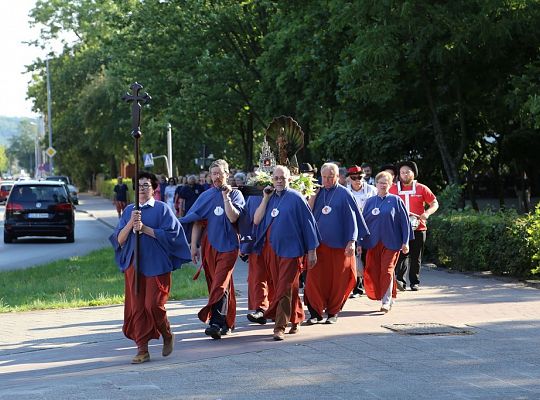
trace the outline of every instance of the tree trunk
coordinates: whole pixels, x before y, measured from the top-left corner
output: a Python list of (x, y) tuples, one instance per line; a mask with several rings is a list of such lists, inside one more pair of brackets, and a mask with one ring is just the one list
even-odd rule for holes
[(248, 115), (248, 120), (246, 130), (246, 137), (245, 160), (245, 171), (248, 172), (252, 171), (253, 167), (253, 160), (254, 138), (253, 129), (254, 119), (253, 114), (251, 111)]
[(112, 155), (110, 161), (110, 168), (111, 178), (116, 178), (118, 175), (118, 167), (116, 161), (116, 159), (114, 155)]
[(424, 76), (423, 80), (426, 98), (431, 114), (432, 123), (434, 132), (434, 138), (440, 153), (444, 169), (448, 179), (448, 184), (460, 184), (459, 173), (458, 175), (457, 167), (444, 140), (444, 135), (438, 116), (432, 93), (429, 83), (426, 77)]

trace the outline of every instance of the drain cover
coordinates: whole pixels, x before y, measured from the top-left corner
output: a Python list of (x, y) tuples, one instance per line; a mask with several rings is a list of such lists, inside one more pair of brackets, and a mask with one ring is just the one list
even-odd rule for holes
[(474, 332), (466, 329), (452, 326), (435, 323), (413, 323), (409, 324), (399, 324), (381, 325), (385, 328), (401, 334), (408, 335), (467, 335), (474, 334)]

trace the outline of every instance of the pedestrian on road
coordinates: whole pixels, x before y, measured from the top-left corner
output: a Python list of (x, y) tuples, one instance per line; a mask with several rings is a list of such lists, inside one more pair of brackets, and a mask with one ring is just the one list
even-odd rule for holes
[(327, 313), (327, 324), (337, 323), (338, 315), (356, 284), (357, 275), (355, 254), (356, 250), (356, 242), (369, 234), (363, 218), (352, 194), (347, 188), (338, 183), (339, 175), (339, 170), (337, 165), (333, 163), (325, 163), (321, 168), (321, 174), (323, 187), (317, 190), (317, 196), (312, 196), (309, 201), (322, 239), (317, 251), (317, 263), (313, 266), (308, 268), (305, 291), (312, 315), (307, 321), (308, 325), (317, 323), (322, 320), (323, 312)]
[(308, 266), (314, 266), (317, 260), (316, 249), (319, 244), (320, 237), (315, 220), (305, 199), (299, 192), (289, 189), (290, 179), (290, 172), (287, 167), (278, 165), (274, 169), (272, 178), (274, 186), (267, 186), (263, 193), (263, 200), (254, 215), (254, 223), (257, 227), (254, 249), (257, 253), (262, 253), (274, 287), (274, 295), (269, 307), (264, 314), (265, 319), (275, 319), (275, 324), (273, 338), (277, 340), (284, 340), (285, 330), (290, 320), (291, 326), (288, 334), (294, 334), (298, 332), (298, 327), (304, 318), (304, 313), (299, 296), (299, 277), (302, 267), (303, 257), (307, 254)]
[(390, 188), (390, 193), (398, 195), (403, 200), (410, 219), (414, 232), (414, 238), (410, 239), (409, 243), (410, 253), (400, 255), (396, 268), (396, 274), (398, 289), (405, 290), (406, 286), (405, 275), (412, 291), (417, 291), (420, 283), (419, 276), (427, 230), (427, 219), (438, 210), (439, 206), (436, 197), (428, 187), (420, 183), (415, 179), (418, 175), (418, 169), (416, 163), (412, 161), (405, 161), (398, 164), (399, 178), (398, 182)]
[(375, 178), (377, 191), (377, 195), (368, 199), (365, 204), (363, 211), (363, 216), (370, 233), (362, 242), (362, 250), (367, 250), (366, 263), (364, 274), (364, 288), (368, 297), (373, 300), (382, 300), (380, 311), (385, 312), (390, 311), (393, 301), (397, 294), (394, 270), (400, 251), (407, 254), (409, 250), (408, 244), (409, 238), (413, 235), (408, 216), (404, 203), (398, 196), (388, 193), (392, 183), (392, 175), (388, 172), (384, 171), (377, 174)]
[[(182, 217), (186, 215), (197, 199), (204, 190), (204, 188), (201, 184), (197, 183), (197, 177), (194, 175), (189, 175), (187, 179), (187, 184), (178, 186), (175, 192), (175, 204), (178, 204), (178, 217)], [(191, 243), (191, 237), (192, 223), (188, 224), (183, 224), (184, 229), (188, 243)]]
[[(376, 187), (366, 182), (363, 168), (355, 165), (346, 170), (349, 182), (348, 187), (355, 199), (361, 213), (363, 211), (364, 205), (368, 198), (375, 196), (377, 193)], [(352, 293), (351, 294), (351, 298), (359, 298), (363, 293), (363, 274), (365, 263), (365, 252), (357, 252), (356, 256), (357, 276), (357, 281)]]
[[(146, 172), (140, 172), (138, 184), (140, 209), (135, 211), (133, 203), (127, 206), (114, 232), (109, 238), (115, 250), (115, 259), (125, 278), (125, 296), (123, 334), (136, 343), (138, 351), (131, 363), (138, 364), (150, 361), (148, 342), (152, 339), (159, 339), (160, 334), (163, 338), (162, 356), (166, 357), (172, 353), (174, 345), (174, 337), (167, 316), (165, 306), (168, 300), (171, 286), (171, 272), (190, 260), (189, 248), (182, 227), (169, 207), (164, 203), (154, 199), (153, 194), (158, 185), (156, 175)], [(134, 249), (137, 233), (140, 237), (137, 290), (134, 285), (135, 281), (134, 260)]]
[[(213, 183), (213, 187), (203, 192), (197, 199), (185, 217), (180, 219), (182, 224), (194, 222), (191, 237), (191, 256), (194, 263), (201, 262), (201, 268), (204, 268), (209, 294), (208, 304), (199, 311), (198, 316), (201, 321), (209, 324), (204, 333), (214, 339), (219, 339), (234, 329), (236, 314), (236, 300), (234, 288), (233, 275), (234, 266), (238, 256), (239, 238), (235, 225), (245, 205), (245, 200), (240, 191), (226, 184), (229, 173), (229, 166), (225, 160), (220, 159), (212, 162), (209, 169)], [(198, 246), (200, 239), (200, 250)]]
[(123, 183), (123, 179), (122, 176), (118, 176), (117, 183), (114, 187), (113, 192), (114, 190), (114, 202), (119, 218), (120, 218), (123, 211), (127, 205), (127, 197), (128, 189), (127, 185)]
[(168, 184), (165, 188), (164, 195), (164, 199), (163, 201), (167, 203), (173, 212), (174, 213), (176, 213), (175, 209), (175, 205), (174, 201), (176, 188), (177, 188), (176, 183), (177, 183), (176, 178), (172, 177), (168, 177)]

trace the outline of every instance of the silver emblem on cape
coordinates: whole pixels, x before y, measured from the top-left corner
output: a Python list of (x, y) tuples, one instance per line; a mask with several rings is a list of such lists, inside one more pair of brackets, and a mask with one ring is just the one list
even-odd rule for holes
[(380, 212), (379, 208), (374, 208), (372, 211), (372, 215), (376, 215), (375, 216), (379, 214), (380, 214)]
[(277, 208), (273, 208), (275, 209), (272, 209), (271, 214), (272, 217), (275, 217), (279, 215), (279, 210)]
[(218, 206), (216, 206), (215, 210), (214, 208), (214, 213), (216, 216), (220, 216), (224, 213), (224, 209), (222, 207)]
[(329, 214), (332, 210), (333, 209), (329, 206), (325, 206), (324, 208), (323, 206), (322, 213), (325, 215)]

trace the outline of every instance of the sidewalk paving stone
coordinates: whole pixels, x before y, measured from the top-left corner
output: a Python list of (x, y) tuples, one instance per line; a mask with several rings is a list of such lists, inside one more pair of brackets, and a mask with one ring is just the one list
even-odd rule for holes
[[(435, 268), (422, 269), (422, 289), (417, 292), (399, 292), (396, 304), (388, 314), (378, 312), (379, 304), (364, 297), (348, 300), (336, 325), (302, 326), (299, 335), (287, 335), (284, 342), (272, 341), (272, 323), (262, 326), (249, 324), (247, 320), (247, 265), (239, 261), (235, 271), (235, 285), (238, 291), (237, 327), (234, 334), (216, 342), (203, 335), (204, 325), (197, 318), (197, 311), (207, 303), (205, 299), (169, 302), (168, 313), (177, 342), (173, 354), (166, 358), (161, 357), (162, 340), (150, 342), (151, 362), (135, 366), (129, 363), (136, 350), (134, 344), (122, 336), (123, 306), (117, 306), (0, 314), (0, 400), (27, 398), (48, 399), (213, 399), (376, 399), (540, 399), (540, 290), (519, 283), (455, 273)], [(382, 325), (426, 323), (448, 325), (472, 331), (471, 335), (403, 335), (387, 329)], [(101, 206), (112, 210), (100, 210), (97, 201), (86, 211), (98, 215), (113, 212), (110, 224), (117, 220), (113, 206), (105, 199)]]

